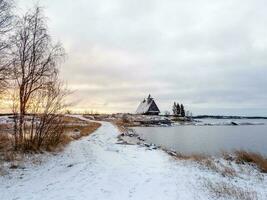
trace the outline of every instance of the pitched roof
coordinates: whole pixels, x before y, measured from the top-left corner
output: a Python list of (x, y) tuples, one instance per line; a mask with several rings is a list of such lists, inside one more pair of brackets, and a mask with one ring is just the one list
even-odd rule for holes
[(148, 98), (143, 100), (139, 105), (136, 111), (137, 114), (154, 113), (158, 113), (160, 112), (155, 102), (151, 96), (150, 94), (148, 97)]

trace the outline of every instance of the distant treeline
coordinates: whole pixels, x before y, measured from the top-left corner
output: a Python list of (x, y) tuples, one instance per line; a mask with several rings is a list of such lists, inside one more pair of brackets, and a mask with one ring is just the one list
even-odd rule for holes
[(215, 115), (196, 115), (198, 116), (194, 116), (191, 118), (198, 119), (208, 118), (219, 119), (267, 119), (267, 117), (257, 116), (231, 116)]

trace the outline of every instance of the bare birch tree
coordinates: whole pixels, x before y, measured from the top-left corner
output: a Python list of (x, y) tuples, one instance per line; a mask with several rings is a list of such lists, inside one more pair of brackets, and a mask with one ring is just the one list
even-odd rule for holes
[(7, 80), (9, 69), (10, 63), (8, 62), (7, 53), (7, 49), (8, 49), (10, 45), (9, 46), (8, 36), (13, 26), (13, 16), (12, 11), (13, 1), (9, 0), (0, 0), (0, 95), (5, 89), (7, 85)]
[(68, 93), (68, 90), (63, 87), (61, 83), (57, 80), (51, 80), (51, 84), (48, 84), (45, 89), (39, 90), (33, 95), (29, 103), (29, 111), (32, 113), (30, 117), (30, 122), (26, 128), (25, 134), (29, 136), (24, 135), (24, 149), (35, 149), (37, 150), (43, 147), (48, 150), (50, 146), (55, 146), (59, 143), (64, 130), (63, 115), (64, 109), (66, 105), (65, 102), (65, 97)]
[(25, 131), (25, 115), (26, 115), (30, 105), (31, 99), (38, 93), (46, 91), (52, 85), (51, 81), (56, 80), (58, 75), (58, 70), (57, 65), (64, 56), (64, 50), (60, 44), (53, 44), (47, 29), (46, 20), (40, 7), (37, 7), (33, 10), (28, 12), (22, 17), (19, 20), (18, 26), (16, 28), (15, 34), (12, 40), (13, 47), (12, 48), (12, 69), (15, 87), (18, 88), (19, 94), (18, 107), (18, 144), (23, 144), (25, 137), (24, 129)]

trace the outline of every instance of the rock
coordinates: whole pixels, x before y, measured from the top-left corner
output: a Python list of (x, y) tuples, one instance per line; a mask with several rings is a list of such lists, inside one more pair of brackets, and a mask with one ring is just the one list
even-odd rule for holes
[(25, 167), (18, 164), (11, 164), (9, 168), (12, 169), (25, 169)]
[(149, 150), (155, 150), (159, 148), (156, 146), (156, 145), (152, 144), (149, 148)]
[(232, 125), (239, 125), (237, 123), (232, 121), (231, 124)]
[(12, 169), (16, 169), (20, 167), (18, 165), (13, 164), (8, 168)]
[(172, 156), (177, 156), (176, 152), (171, 151), (167, 151), (168, 154)]
[(144, 142), (144, 146), (149, 147), (151, 146), (151, 144), (145, 143)]

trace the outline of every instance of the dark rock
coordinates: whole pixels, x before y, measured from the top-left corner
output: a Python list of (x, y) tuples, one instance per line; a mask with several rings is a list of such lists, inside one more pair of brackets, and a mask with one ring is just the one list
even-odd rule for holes
[(13, 164), (8, 168), (13, 169), (18, 169), (20, 167), (17, 165)]
[(231, 125), (239, 125), (235, 122), (231, 122)]
[(25, 169), (25, 167), (17, 164), (11, 164), (9, 168), (12, 169)]
[(167, 151), (168, 154), (172, 156), (177, 156), (177, 153), (172, 151)]
[(144, 146), (149, 147), (151, 146), (151, 144), (145, 143), (144, 142)]

